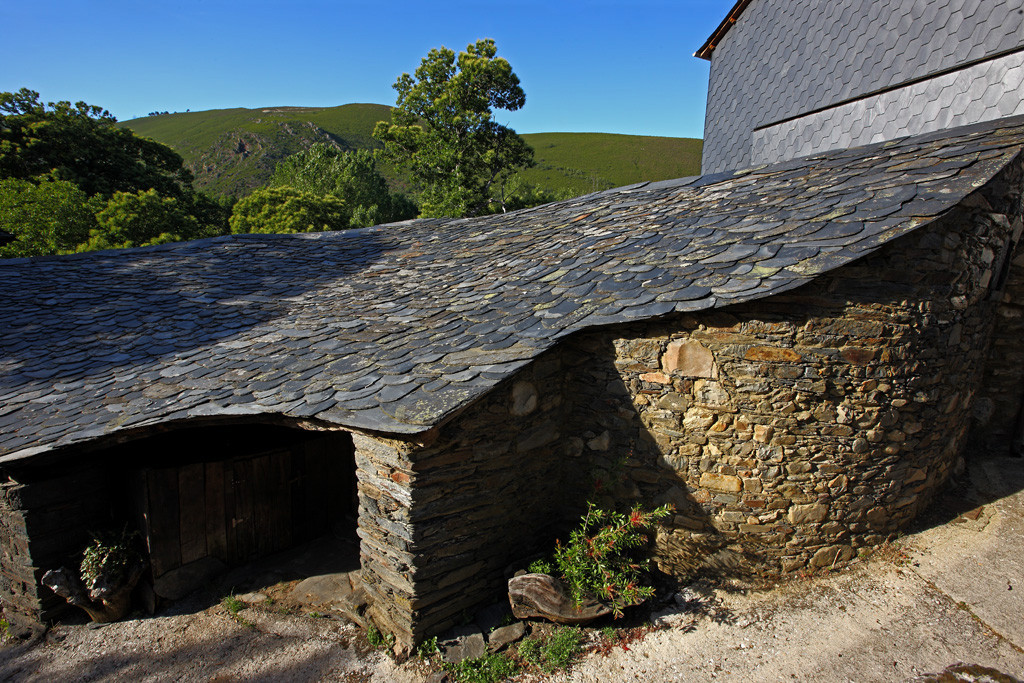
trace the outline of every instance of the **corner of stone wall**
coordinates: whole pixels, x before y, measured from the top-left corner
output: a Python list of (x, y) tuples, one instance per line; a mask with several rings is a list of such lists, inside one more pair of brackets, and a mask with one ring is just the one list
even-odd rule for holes
[(409, 455), (412, 446), (405, 442), (353, 433), (359, 506), (357, 532), (360, 539), (360, 554), (362, 582), (369, 599), (368, 614), (380, 630), (394, 635), (399, 643), (410, 647), (415, 639), (411, 605), (415, 594), (412, 573), (415, 564), (410, 513), (412, 498), (413, 473)]
[(562, 519), (565, 496), (562, 486), (566, 455), (562, 415), (562, 367), (559, 354), (547, 352), (433, 433), (427, 444), (354, 435), (360, 503), (359, 526), (364, 584), (374, 603), (369, 612), (376, 623), (407, 646), (439, 633), (491, 603), (507, 600), (506, 571), (511, 564), (550, 549)]
[(0, 608), (15, 633), (35, 630), (41, 627), (42, 609), (37, 588), (37, 578), (29, 550), (29, 540), (25, 516), (20, 496), (25, 486), (12, 481), (0, 482)]
[(985, 186), (971, 196), (966, 203), (987, 214), (989, 221), (1007, 226), (1011, 233), (1009, 248), (1002, 252), (994, 251), (991, 260), (992, 300), (994, 304), (996, 321), (985, 365), (984, 378), (973, 406), (972, 417), (971, 452), (984, 452), (1003, 455), (1024, 455), (1024, 349), (1019, 342), (1024, 335), (1024, 248), (1021, 243), (1024, 226), (1022, 200), (1024, 193), (1024, 161), (1019, 158)]

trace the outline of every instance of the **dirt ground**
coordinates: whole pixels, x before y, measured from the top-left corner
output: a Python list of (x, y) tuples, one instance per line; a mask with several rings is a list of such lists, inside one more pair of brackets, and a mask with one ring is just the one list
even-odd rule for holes
[[(694, 585), (687, 605), (667, 611), (659, 628), (625, 645), (598, 644), (598, 630), (592, 631), (592, 648), (569, 670), (551, 676), (550, 680), (606, 683), (617, 681), (908, 681), (961, 661), (992, 668), (1019, 678), (1024, 677), (1024, 460), (991, 458), (972, 464), (969, 480), (939, 498), (915, 530), (884, 551), (831, 575), (794, 579), (769, 590), (752, 592)], [(311, 613), (288, 603), (287, 590), (294, 582), (285, 581), (247, 598), (254, 603), (233, 615), (214, 590), (199, 593), (152, 617), (139, 616), (94, 629), (83, 622), (56, 624), (36, 643), (13, 642), (0, 649), (0, 680), (27, 681), (426, 681), (439, 670), (439, 663), (414, 659), (400, 665), (368, 645), (360, 631), (343, 620)], [(536, 673), (520, 680), (538, 680)]]

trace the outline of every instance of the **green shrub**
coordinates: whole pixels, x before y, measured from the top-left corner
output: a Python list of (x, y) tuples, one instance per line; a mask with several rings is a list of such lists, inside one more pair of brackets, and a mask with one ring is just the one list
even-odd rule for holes
[(459, 683), (496, 683), (514, 675), (518, 672), (517, 666), (507, 655), (498, 653), (489, 653), (479, 658), (464, 660), (456, 664), (447, 664), (446, 668)]
[(438, 640), (436, 636), (425, 640), (418, 646), (417, 651), (418, 656), (423, 659), (427, 659), (439, 652)]
[(381, 648), (385, 647), (390, 648), (394, 646), (395, 640), (395, 636), (390, 633), (382, 633), (375, 625), (370, 624), (367, 629), (366, 634), (367, 640), (370, 645), (375, 648)]
[(527, 638), (519, 643), (517, 650), (518, 655), (523, 659), (531, 664), (540, 665), (542, 660), (541, 657), (541, 648), (542, 644), (540, 640), (535, 638)]
[(349, 221), (343, 201), (332, 195), (321, 196), (300, 191), (290, 187), (285, 186), (258, 189), (235, 204), (229, 222), (232, 233), (300, 233), (304, 232), (338, 230), (349, 227)]
[(670, 506), (666, 505), (644, 513), (637, 504), (628, 515), (600, 510), (590, 503), (578, 529), (572, 532), (567, 545), (558, 544), (555, 551), (555, 560), (575, 603), (579, 605), (589, 596), (595, 596), (609, 604), (616, 618), (621, 617), (623, 608), (653, 596), (653, 587), (641, 585), (641, 572), (647, 568), (648, 560), (637, 560), (631, 552), (647, 543), (648, 538), (644, 531), (670, 513)]
[(108, 584), (116, 586), (127, 581), (132, 566), (141, 561), (141, 556), (132, 546), (134, 539), (139, 536), (137, 532), (129, 532), (125, 528), (119, 535), (112, 533), (94, 534), (92, 543), (85, 549), (80, 567), (80, 576), (87, 589), (91, 590), (97, 587), (100, 577), (105, 578)]
[(554, 569), (551, 563), (547, 559), (541, 559), (533, 561), (528, 567), (528, 571), (532, 573), (553, 574)]
[(531, 637), (520, 642), (517, 649), (517, 654), (525, 661), (541, 668), (548, 674), (568, 667), (579, 655), (585, 638), (582, 630), (578, 627), (557, 627), (554, 632), (543, 638)]
[(236, 615), (243, 610), (247, 608), (247, 604), (243, 601), (233, 595), (229, 595), (222, 598), (221, 604), (227, 611), (233, 615)]
[(540, 648), (540, 654), (543, 661), (541, 665), (544, 670), (549, 673), (568, 667), (578, 656), (585, 636), (579, 627), (562, 627), (555, 631)]

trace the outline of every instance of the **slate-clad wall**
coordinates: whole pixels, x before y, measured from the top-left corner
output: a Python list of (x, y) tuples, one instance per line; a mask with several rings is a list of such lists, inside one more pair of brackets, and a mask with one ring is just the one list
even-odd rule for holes
[[(1007, 116), (1022, 112), (1020, 84), (1024, 76), (1024, 59), (1017, 50), (1024, 50), (1024, 0), (897, 0), (888, 3), (869, 0), (753, 0), (712, 53), (702, 166), (703, 174), (791, 158), (826, 149), (856, 145)], [(901, 86), (898, 90), (786, 123), (779, 122), (880, 90)], [(909, 83), (964, 64), (999, 56), (1003, 59), (966, 68), (961, 72), (914, 84)]]
[(503, 598), (508, 565), (550, 550), (568, 509), (576, 512), (574, 490), (565, 491), (563, 473), (566, 465), (560, 351), (541, 356), (458, 418), (440, 428), (427, 445), (354, 435), (359, 486), (359, 530), (364, 585), (372, 601), (370, 614), (378, 626), (394, 634), (407, 646), (460, 622), (462, 616)]
[[(896, 241), (866, 259), (838, 269), (788, 294), (664, 322), (619, 326), (575, 337), (564, 360), (573, 382), (566, 395), (574, 397), (574, 411), (567, 423), (583, 429), (591, 488), (604, 505), (673, 502), (678, 509), (672, 524), (657, 537), (657, 558), (663, 569), (683, 576), (701, 566), (771, 573), (828, 567), (890, 537), (916, 515), (958, 464), (988, 351), (996, 303), (988, 297), (1013, 240), (1020, 232), (1020, 166), (1016, 165), (987, 187), (989, 198), (976, 194), (937, 223)], [(610, 400), (607, 411), (592, 407)]]

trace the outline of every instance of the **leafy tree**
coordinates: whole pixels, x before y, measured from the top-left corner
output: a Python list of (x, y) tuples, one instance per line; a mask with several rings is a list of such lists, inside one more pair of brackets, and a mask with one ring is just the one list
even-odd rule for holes
[(38, 93), (24, 88), (15, 93), (0, 92), (0, 181), (3, 185), (0, 225), (20, 239), (0, 249), (0, 257), (134, 246), (227, 233), (229, 209), (192, 190), (192, 176), (183, 166), (182, 158), (170, 148), (116, 126), (116, 119), (98, 106), (65, 101), (43, 104)]
[(97, 106), (79, 102), (73, 105), (69, 101), (41, 104), (38, 92), (23, 88), (16, 93), (0, 92), (0, 178), (28, 179), (51, 173), (58, 179), (72, 182), (88, 195), (100, 194), (108, 197), (119, 191), (126, 192), (153, 189), (166, 196), (179, 196), (191, 191), (192, 176), (183, 166), (183, 159), (170, 148), (155, 141), (136, 136), (131, 130), (115, 127), (116, 120), (109, 112)]
[(492, 201), (503, 208), (501, 188), (516, 169), (532, 165), (533, 151), (513, 130), (494, 122), (492, 108), (517, 110), (525, 104), (525, 95), (509, 63), (496, 55), (497, 50), (493, 40), (485, 39), (470, 45), (456, 57), (454, 51), (444, 47), (430, 51), (413, 75), (403, 74), (393, 86), (399, 95), (390, 122), (378, 122), (373, 136), (385, 143), (385, 155), (410, 173), (413, 179), (422, 186), (421, 211), (424, 216), (462, 216), (486, 213)]
[(199, 221), (189, 212), (187, 202), (174, 197), (165, 197), (152, 189), (134, 193), (118, 192), (109, 200), (104, 208), (96, 214), (97, 227), (92, 230), (88, 242), (79, 247), (79, 251), (144, 246), (195, 238), (202, 234)]
[(94, 217), (95, 203), (73, 183), (47, 176), (35, 182), (14, 178), (0, 179), (0, 230), (15, 236), (16, 240), (0, 247), (0, 258), (34, 256), (74, 251), (78, 244), (88, 239), (90, 231), (97, 224)]
[(348, 225), (348, 214), (344, 202), (332, 195), (322, 196), (285, 186), (261, 188), (236, 203), (229, 221), (232, 233), (294, 233), (345, 229)]
[(321, 196), (331, 195), (343, 201), (346, 207), (347, 225), (353, 227), (363, 227), (415, 217), (417, 210), (414, 204), (403, 195), (390, 192), (384, 177), (377, 168), (375, 155), (370, 149), (344, 152), (322, 143), (316, 143), (306, 150), (293, 155), (278, 164), (270, 182), (271, 186), (288, 186), (300, 191)]

